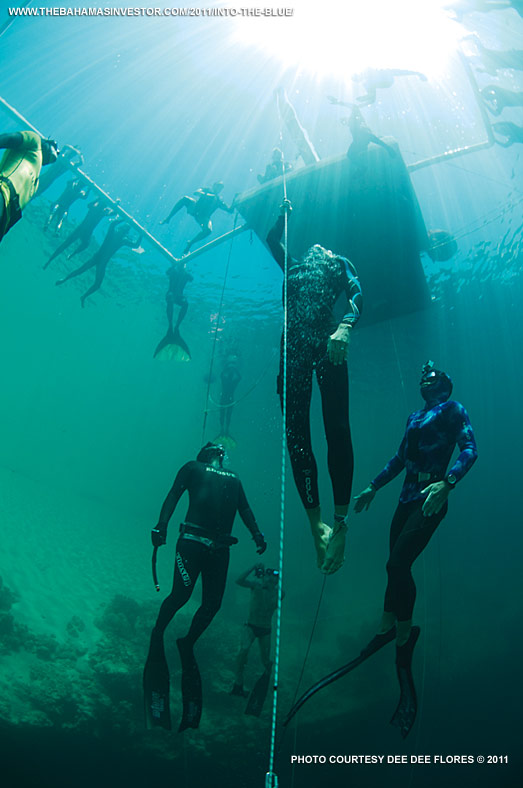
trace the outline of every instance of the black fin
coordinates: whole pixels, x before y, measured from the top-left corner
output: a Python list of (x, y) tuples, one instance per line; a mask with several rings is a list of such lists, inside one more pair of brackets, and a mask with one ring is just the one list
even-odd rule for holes
[(181, 336), (179, 331), (176, 327), (175, 329), (169, 329), (167, 333), (157, 346), (153, 355), (154, 358), (158, 357), (170, 359), (182, 360), (191, 360), (191, 353), (186, 343)]
[(200, 673), (195, 658), (192, 646), (187, 644), (184, 638), (179, 638), (177, 644), (181, 658), (182, 670), (182, 676), (181, 685), (182, 689), (183, 709), (182, 719), (178, 731), (179, 733), (188, 728), (198, 728), (202, 711), (202, 686)]
[(364, 662), (371, 656), (394, 639), (396, 634), (395, 626), (386, 633), (376, 635), (361, 652), (359, 656), (337, 670), (329, 674), (314, 685), (305, 693), (301, 697), (292, 707), (283, 723), (285, 727), (297, 712), (304, 704), (308, 700), (318, 691), (342, 677), (356, 668)]
[(253, 688), (249, 696), (249, 697), (244, 714), (259, 717), (261, 714), (266, 697), (270, 681), (272, 666), (272, 664), (270, 669), (265, 671), (258, 679)]
[(406, 738), (410, 731), (415, 720), (417, 712), (417, 697), (411, 669), (413, 652), (420, 633), (420, 629), (417, 625), (411, 628), (408, 641), (402, 646), (397, 647), (396, 667), (400, 689), (400, 699), (398, 705), (390, 723), (399, 728), (403, 738)]
[(155, 643), (152, 637), (149, 655), (144, 669), (143, 678), (145, 723), (147, 729), (159, 726), (171, 731), (171, 724), (169, 698), (169, 672), (162, 643)]

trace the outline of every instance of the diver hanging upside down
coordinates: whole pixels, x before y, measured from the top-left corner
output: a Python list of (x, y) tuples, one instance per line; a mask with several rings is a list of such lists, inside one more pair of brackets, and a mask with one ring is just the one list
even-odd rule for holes
[[(350, 501), (353, 473), (353, 452), (349, 419), (349, 399), (347, 359), (350, 332), (359, 319), (362, 306), (362, 293), (355, 269), (347, 259), (317, 245), (309, 249), (302, 261), (288, 257), (287, 292), (287, 366), (286, 373), (287, 395), (286, 400), (287, 412), (286, 431), (288, 448), (296, 486), (309, 519), (316, 549), (318, 566), (326, 573), (333, 573), (341, 567), (344, 559), (346, 517)], [(335, 515), (332, 529), (322, 521), (318, 489), (317, 465), (312, 450), (310, 424), (310, 406), (314, 371), (320, 388), (324, 425), (328, 448), (328, 466), (334, 495)], [(267, 243), (276, 261), (285, 273), (285, 250), (280, 242), (284, 228), (284, 214), (291, 211), (290, 201), (285, 201), (281, 208), (281, 214), (267, 236)], [(338, 297), (344, 293), (349, 303), (349, 309), (338, 324), (334, 317), (333, 310)], [(283, 407), (284, 351), (283, 336), (278, 391)]]
[[(419, 391), (426, 404), (424, 408), (411, 414), (408, 419), (406, 431), (397, 453), (362, 493), (355, 497), (355, 511), (359, 513), (369, 507), (377, 491), (393, 479), (405, 468), (406, 474), (398, 505), (392, 521), (390, 535), (390, 554), (387, 566), (388, 581), (381, 624), (378, 633), (354, 660), (318, 682), (297, 702), (287, 717), (287, 723), (300, 707), (316, 692), (352, 670), (396, 637), (396, 665), (400, 688), (400, 701), (391, 722), (399, 728), (404, 737), (409, 733), (416, 715), (417, 703), (411, 669), (412, 653), (420, 632), (420, 628), (412, 625), (412, 617), (416, 594), (416, 588), (411, 572), (411, 566), (427, 545), (436, 529), (447, 513), (449, 494), (470, 469), (478, 457), (473, 431), (466, 410), (460, 403), (449, 399), (452, 392), (452, 381), (444, 372), (434, 369), (433, 362), (427, 362), (423, 368)], [(456, 445), (461, 451), (449, 471), (446, 471)]]
[(266, 550), (266, 543), (248, 503), (240, 480), (236, 474), (222, 467), (225, 452), (222, 446), (209, 443), (200, 450), (196, 460), (186, 463), (179, 471), (161, 509), (159, 523), (152, 531), (152, 541), (155, 549), (166, 543), (168, 523), (181, 496), (186, 490), (189, 494), (189, 507), (176, 546), (173, 589), (162, 604), (151, 638), (149, 652), (144, 672), (145, 717), (147, 727), (156, 726), (171, 729), (169, 702), (169, 674), (164, 647), (164, 631), (174, 616), (189, 600), (201, 572), (202, 578), (202, 601), (192, 620), (188, 635), (177, 640), (182, 666), (183, 715), (179, 731), (199, 725), (202, 703), (201, 679), (193, 651), (194, 644), (207, 628), (220, 608), (225, 588), (229, 559), (229, 547), (238, 540), (230, 535), (237, 511), (253, 537), (260, 555)]

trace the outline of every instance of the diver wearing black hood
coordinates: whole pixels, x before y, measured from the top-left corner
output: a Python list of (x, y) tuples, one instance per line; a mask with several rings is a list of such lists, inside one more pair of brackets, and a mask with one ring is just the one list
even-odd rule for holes
[(151, 638), (149, 653), (144, 673), (146, 727), (159, 726), (170, 729), (169, 694), (169, 674), (164, 649), (164, 632), (176, 612), (189, 601), (201, 572), (202, 578), (202, 601), (192, 620), (188, 634), (177, 641), (182, 663), (182, 690), (184, 705), (183, 716), (179, 730), (198, 727), (201, 713), (201, 682), (193, 651), (194, 644), (207, 628), (220, 608), (225, 588), (229, 561), (229, 547), (238, 540), (230, 535), (237, 511), (251, 533), (260, 555), (266, 548), (266, 543), (248, 503), (240, 480), (234, 472), (222, 468), (225, 451), (222, 446), (209, 443), (200, 450), (196, 460), (188, 462), (180, 469), (162, 507), (158, 524), (152, 531), (153, 546), (157, 548), (166, 543), (168, 523), (182, 494), (187, 491), (189, 495), (189, 505), (176, 546), (173, 589), (162, 604)]
[[(357, 657), (313, 685), (294, 705), (288, 714), (284, 724), (288, 723), (306, 701), (323, 688), (349, 673), (396, 637), (396, 667), (400, 688), (400, 701), (390, 722), (399, 728), (403, 737), (407, 736), (414, 722), (417, 710), (416, 694), (411, 669), (413, 651), (421, 629), (411, 624), (416, 592), (410, 568), (425, 547), (448, 510), (447, 499), (450, 491), (469, 470), (478, 456), (473, 431), (465, 408), (458, 402), (449, 400), (452, 390), (452, 382), (448, 375), (434, 368), (433, 362), (428, 361), (423, 367), (420, 388), (426, 407), (409, 415), (405, 434), (397, 453), (364, 491), (355, 497), (355, 512), (368, 508), (377, 491), (405, 469), (406, 477), (390, 530), (390, 556), (387, 564), (388, 582), (385, 596), (384, 611), (379, 632), (365, 647)], [(456, 444), (461, 452), (447, 473), (447, 468)]]

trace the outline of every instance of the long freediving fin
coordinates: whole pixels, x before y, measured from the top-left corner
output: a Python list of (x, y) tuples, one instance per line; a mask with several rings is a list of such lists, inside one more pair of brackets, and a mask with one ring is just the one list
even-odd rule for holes
[(266, 697), (270, 681), (272, 667), (272, 666), (259, 677), (250, 693), (244, 714), (259, 717), (261, 714)]
[(167, 730), (171, 730), (170, 706), (169, 701), (169, 672), (162, 643), (161, 645), (154, 643), (152, 639), (148, 658), (144, 669), (143, 678), (145, 723), (146, 728), (161, 727)]
[(376, 635), (361, 652), (357, 657), (339, 669), (329, 674), (315, 684), (306, 692), (301, 696), (288, 713), (282, 725), (286, 726), (302, 706), (317, 692), (342, 677), (356, 668), (364, 662), (370, 657), (394, 639), (396, 634), (395, 627), (392, 627), (388, 632)]
[(413, 652), (420, 633), (420, 628), (417, 626), (413, 626), (410, 633), (407, 642), (402, 646), (397, 647), (396, 667), (400, 689), (400, 699), (395, 712), (391, 720), (391, 724), (399, 728), (403, 738), (406, 738), (411, 729), (416, 717), (417, 711), (417, 697), (411, 669)]
[(181, 336), (178, 328), (169, 329), (165, 336), (156, 347), (153, 357), (162, 360), (166, 360), (191, 361), (191, 353), (186, 343)]
[(192, 645), (186, 643), (185, 638), (181, 638), (176, 641), (180, 653), (182, 668), (182, 676), (181, 685), (182, 689), (183, 709), (182, 719), (178, 731), (179, 733), (188, 728), (198, 728), (202, 711), (202, 687), (200, 674), (193, 650)]

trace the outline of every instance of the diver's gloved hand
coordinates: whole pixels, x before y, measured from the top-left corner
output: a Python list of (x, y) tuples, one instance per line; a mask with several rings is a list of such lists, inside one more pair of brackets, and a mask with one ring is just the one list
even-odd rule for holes
[(158, 547), (166, 544), (167, 530), (167, 525), (158, 524), (155, 528), (152, 529), (151, 534), (152, 543), (154, 547)]
[(286, 199), (285, 198), (280, 207), (280, 215), (284, 216), (285, 214), (290, 215), (293, 209), (292, 210), (292, 205), (290, 200)]
[(257, 547), (257, 553), (261, 555), (265, 552), (267, 548), (267, 544), (265, 540), (264, 536), (260, 531), (253, 537)]

